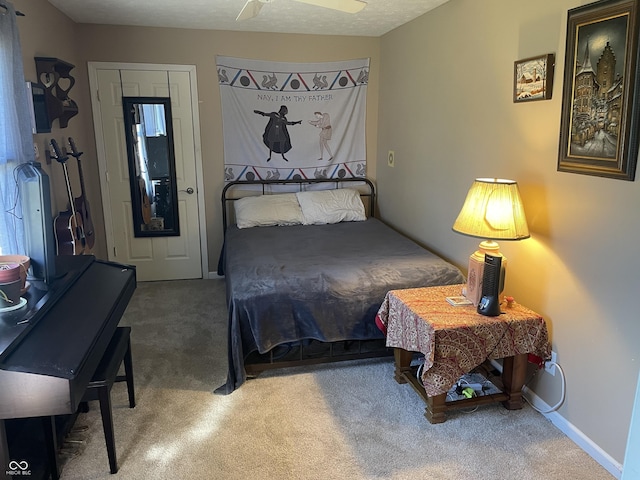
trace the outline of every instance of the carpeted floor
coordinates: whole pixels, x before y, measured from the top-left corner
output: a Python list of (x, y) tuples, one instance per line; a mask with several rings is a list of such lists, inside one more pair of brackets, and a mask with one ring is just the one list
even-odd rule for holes
[(88, 427), (85, 431), (75, 432), (64, 447), (62, 480), (121, 479), (129, 480), (168, 479), (309, 479), (444, 479), (595, 480), (614, 478), (537, 412), (527, 406), (519, 411), (509, 411), (497, 406), (482, 407), (473, 413), (455, 412), (441, 425), (431, 425), (424, 417), (424, 404), (410, 387), (394, 382), (392, 358), (266, 372), (227, 397), (211, 394), (226, 378), (226, 310), (223, 280), (140, 283), (121, 324), (133, 326), (132, 341), (137, 407), (129, 410), (124, 382), (114, 385), (112, 395), (119, 473), (110, 476), (98, 405), (92, 401), (90, 413), (80, 415), (76, 425)]

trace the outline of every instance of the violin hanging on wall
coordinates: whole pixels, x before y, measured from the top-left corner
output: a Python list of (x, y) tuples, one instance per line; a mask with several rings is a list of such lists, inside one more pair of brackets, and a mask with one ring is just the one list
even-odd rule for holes
[(50, 156), (62, 164), (69, 203), (69, 209), (65, 211), (61, 211), (56, 217), (54, 221), (54, 230), (58, 255), (80, 255), (84, 253), (86, 243), (82, 218), (76, 209), (70, 183), (68, 171), (66, 162), (68, 157), (62, 153), (55, 139), (52, 139), (50, 143), (54, 151)]

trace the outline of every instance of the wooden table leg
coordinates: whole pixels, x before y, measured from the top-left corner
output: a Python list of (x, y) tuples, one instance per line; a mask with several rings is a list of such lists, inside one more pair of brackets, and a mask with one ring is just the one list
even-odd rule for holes
[(413, 352), (398, 348), (394, 348), (395, 371), (394, 376), (395, 380), (401, 384), (409, 383), (414, 389), (423, 399), (426, 403), (425, 416), (432, 424), (442, 423), (446, 421), (446, 413), (447, 408), (446, 401), (446, 393), (432, 397), (428, 396), (422, 384), (421, 380), (417, 379), (411, 368), (411, 362), (413, 358)]
[(504, 358), (503, 365), (502, 379), (505, 393), (510, 396), (507, 400), (502, 402), (505, 408), (510, 410), (521, 409), (523, 405), (522, 392), (526, 376), (527, 366), (527, 354), (522, 354)]
[(400, 348), (394, 348), (394, 355), (395, 367), (394, 378), (399, 384), (409, 383), (424, 400), (426, 404), (425, 415), (429, 422), (435, 424), (446, 422), (446, 412), (451, 409), (459, 408), (476, 405), (482, 405), (501, 400), (504, 407), (509, 410), (521, 409), (523, 405), (522, 390), (526, 378), (528, 354), (522, 354), (504, 358), (502, 376), (503, 392), (498, 399), (494, 396), (482, 397), (466, 400), (462, 400), (455, 404), (451, 402), (447, 405), (447, 392), (434, 396), (428, 396), (420, 380), (416, 378), (411, 368), (413, 353)]
[(401, 384), (408, 383), (404, 375), (406, 373), (411, 374), (411, 361), (413, 356), (412, 352), (399, 348), (394, 348), (394, 354), (395, 366), (394, 379)]
[(431, 424), (445, 423), (446, 419), (446, 413), (447, 407), (445, 403), (447, 394), (444, 393), (439, 395), (433, 396), (427, 396), (427, 406), (425, 410), (425, 416)]

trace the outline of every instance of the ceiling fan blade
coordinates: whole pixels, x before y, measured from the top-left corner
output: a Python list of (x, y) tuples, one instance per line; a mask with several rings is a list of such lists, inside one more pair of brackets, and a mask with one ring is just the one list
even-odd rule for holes
[(296, 1), (316, 6), (323, 7), (348, 13), (356, 13), (362, 10), (367, 4), (365, 1), (357, 0), (296, 0)]
[(236, 18), (236, 21), (248, 20), (248, 19), (256, 17), (264, 4), (261, 0), (247, 0), (244, 6)]

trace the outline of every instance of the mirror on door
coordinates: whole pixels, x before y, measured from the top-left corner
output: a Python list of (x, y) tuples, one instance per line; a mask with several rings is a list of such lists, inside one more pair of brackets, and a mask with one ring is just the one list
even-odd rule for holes
[(135, 237), (180, 236), (179, 226), (173, 133), (170, 98), (158, 97), (123, 97), (124, 120), (132, 203), (132, 214)]

